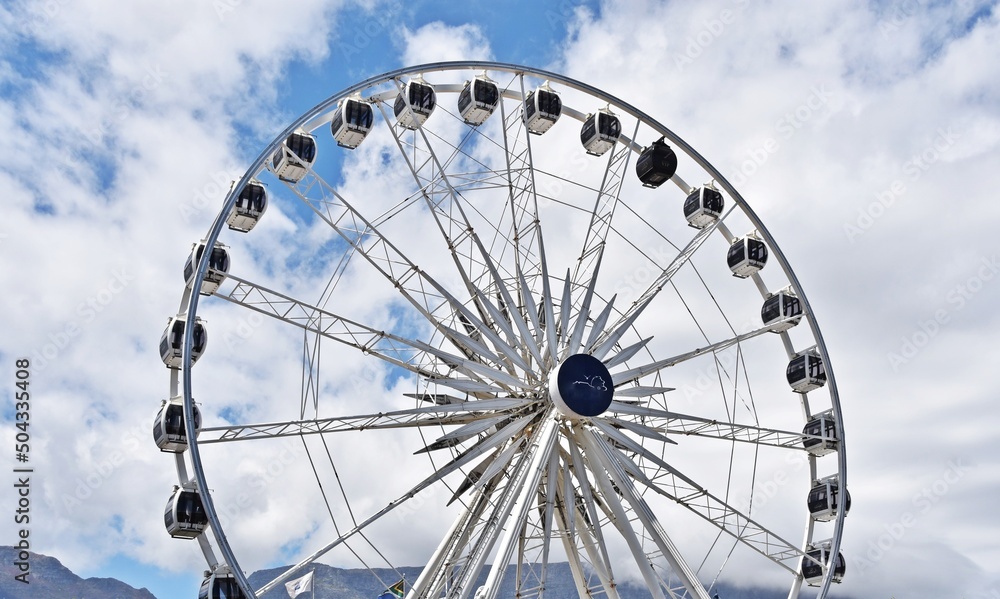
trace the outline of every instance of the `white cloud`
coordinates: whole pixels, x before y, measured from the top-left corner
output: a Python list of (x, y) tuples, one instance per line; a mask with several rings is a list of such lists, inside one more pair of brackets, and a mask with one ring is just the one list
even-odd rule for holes
[(472, 24), (466, 24), (453, 27), (437, 21), (422, 26), (415, 31), (404, 29), (403, 34), (404, 47), (402, 61), (403, 65), (412, 65), (436, 62), (459, 60), (488, 60), (492, 58), (492, 52), (489, 41), (484, 35), (480, 27)]

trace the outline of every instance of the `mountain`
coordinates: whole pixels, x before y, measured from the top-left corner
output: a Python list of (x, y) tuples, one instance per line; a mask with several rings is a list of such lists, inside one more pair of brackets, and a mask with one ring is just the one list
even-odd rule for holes
[[(0, 546), (0, 599), (157, 599), (147, 589), (136, 589), (120, 581), (110, 578), (94, 578), (82, 579), (63, 566), (56, 558), (30, 552), (30, 584), (25, 584), (14, 579), (21, 572), (17, 566), (18, 548)], [(405, 567), (397, 570), (385, 569), (342, 569), (316, 563), (314, 585), (316, 599), (375, 599), (380, 593), (403, 577), (409, 583), (416, 581), (422, 567)], [(549, 566), (545, 597), (549, 599), (578, 599), (568, 564), (558, 563)], [(709, 594), (720, 599), (784, 599), (788, 590), (738, 588), (720, 585)], [(642, 586), (625, 583), (618, 586), (620, 599), (648, 599), (651, 595)], [(285, 571), (287, 567), (257, 571), (249, 577), (251, 583), (256, 589)], [(513, 597), (514, 566), (510, 566), (498, 596), (505, 598)], [(288, 599), (283, 583), (258, 599)], [(476, 585), (484, 584), (486, 575), (484, 571)], [(196, 599), (183, 597), (161, 597), (160, 599)], [(305, 595), (303, 599), (312, 599), (312, 595)]]
[[(389, 586), (398, 581), (401, 576), (409, 583), (416, 581), (422, 567), (404, 567), (397, 570), (385, 569), (340, 569), (316, 563), (311, 569), (315, 570), (314, 586), (316, 599), (374, 599)], [(545, 599), (579, 599), (567, 562), (549, 565)], [(713, 597), (718, 594), (719, 599), (784, 599), (788, 593), (787, 589), (739, 589), (720, 584), (710, 593)], [(618, 585), (620, 599), (649, 599), (650, 593), (642, 586), (629, 583)], [(249, 577), (252, 586), (258, 588), (285, 571), (287, 567), (257, 571)], [(513, 597), (514, 566), (510, 566), (502, 584), (499, 596), (505, 598)], [(288, 599), (283, 583), (266, 594), (258, 599)], [(484, 584), (486, 577), (485, 571), (476, 584)], [(302, 599), (312, 599), (311, 595), (305, 594)]]
[(30, 552), (28, 561), (30, 572), (27, 585), (14, 578), (23, 573), (17, 565), (19, 551), (16, 547), (0, 546), (0, 599), (157, 599), (147, 589), (136, 589), (120, 581), (110, 578), (94, 578), (82, 579), (65, 567), (56, 558)]

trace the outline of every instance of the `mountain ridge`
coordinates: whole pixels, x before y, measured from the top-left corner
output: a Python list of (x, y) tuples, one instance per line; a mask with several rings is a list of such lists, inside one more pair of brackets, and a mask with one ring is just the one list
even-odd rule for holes
[[(19, 559), (19, 548), (10, 546), (0, 546), (0, 599), (157, 599), (147, 588), (137, 589), (114, 578), (99, 578), (95, 577), (83, 579), (64, 566), (57, 558), (33, 552), (28, 552), (28, 568), (27, 574), (15, 563), (26, 561)], [(16, 579), (19, 575), (24, 577), (20, 580)]]
[[(185, 597), (156, 597), (146, 588), (137, 589), (114, 578), (81, 578), (67, 568), (55, 557), (29, 552), (30, 573), (26, 584), (15, 579), (22, 573), (16, 564), (19, 549), (9, 546), (0, 546), (0, 599), (189, 599)], [(403, 577), (409, 584), (416, 581), (423, 567), (404, 567), (396, 569), (344, 569), (318, 563), (312, 568), (316, 572), (314, 583), (317, 599), (375, 599), (380, 593)], [(578, 599), (569, 565), (563, 562), (549, 565), (545, 591), (545, 599)], [(788, 590), (775, 589), (741, 588), (721, 584), (711, 590), (712, 599), (785, 599)], [(288, 570), (290, 565), (253, 572), (248, 579), (256, 589)], [(651, 595), (642, 585), (625, 582), (616, 586), (621, 599), (646, 599)], [(514, 566), (510, 566), (500, 590), (500, 597), (513, 597)], [(287, 594), (282, 583), (257, 599), (285, 599)], [(477, 587), (485, 582), (486, 575), (485, 571), (476, 582)]]

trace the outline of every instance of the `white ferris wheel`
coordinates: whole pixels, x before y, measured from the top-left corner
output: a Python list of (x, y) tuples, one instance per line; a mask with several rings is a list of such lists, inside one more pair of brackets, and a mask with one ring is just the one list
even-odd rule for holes
[[(406, 598), (544, 597), (556, 574), (567, 570), (579, 596), (616, 598), (630, 584), (657, 598), (707, 598), (727, 585), (788, 587), (788, 597), (824, 596), (846, 571), (840, 543), (848, 499), (843, 421), (829, 356), (804, 292), (770, 233), (726, 178), (670, 129), (621, 99), (560, 74), (500, 62), (451, 62), (414, 66), (370, 78), (332, 96), (293, 122), (257, 158), (232, 189), (203, 240), (195, 244), (184, 270), (185, 291), (159, 345), (171, 383), (153, 428), (158, 447), (174, 455), (178, 479), (163, 516), (171, 536), (197, 540), (208, 563), (201, 598), (257, 598), (323, 563), (365, 568), (388, 588), (402, 565), (423, 567), (402, 585)], [(281, 574), (252, 584), (246, 574), (293, 554), (297, 564)]]

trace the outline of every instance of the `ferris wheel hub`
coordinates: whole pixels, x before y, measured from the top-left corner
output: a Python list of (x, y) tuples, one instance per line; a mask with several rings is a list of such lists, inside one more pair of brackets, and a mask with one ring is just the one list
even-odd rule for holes
[(595, 417), (605, 412), (611, 404), (614, 393), (612, 378), (607, 368), (600, 360), (589, 354), (576, 354), (568, 357), (553, 370), (549, 379), (549, 395), (559, 412), (572, 419)]

